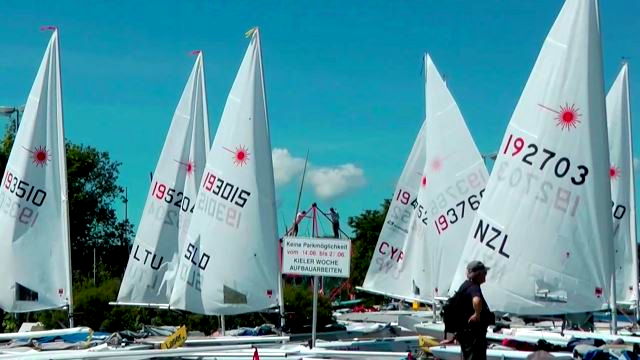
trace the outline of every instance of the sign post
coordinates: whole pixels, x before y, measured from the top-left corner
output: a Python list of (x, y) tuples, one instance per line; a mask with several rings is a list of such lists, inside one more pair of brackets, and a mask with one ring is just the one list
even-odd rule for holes
[(315, 346), (317, 322), (318, 283), (320, 276), (349, 278), (350, 272), (351, 240), (327, 238), (291, 237), (283, 237), (283, 258), (282, 273), (289, 274), (313, 276), (313, 311), (312, 334), (312, 347)]
[(317, 336), (317, 323), (318, 301), (318, 285), (319, 277), (314, 275), (313, 280), (313, 296), (312, 319), (312, 337), (311, 348), (315, 347)]
[(187, 337), (187, 331), (186, 326), (183, 325), (177, 329), (174, 333), (167, 337), (161, 345), (161, 349), (171, 349), (180, 347), (184, 345), (186, 341)]

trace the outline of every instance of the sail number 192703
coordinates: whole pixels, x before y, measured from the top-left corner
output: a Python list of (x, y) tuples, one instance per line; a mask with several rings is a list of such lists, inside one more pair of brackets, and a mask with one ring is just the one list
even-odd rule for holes
[(584, 184), (589, 173), (589, 168), (584, 165), (578, 165), (573, 168), (570, 159), (567, 157), (560, 156), (555, 152), (549, 149), (539, 146), (534, 143), (526, 144), (524, 137), (516, 137), (510, 133), (502, 153), (506, 155), (508, 154), (514, 157), (523, 154), (521, 161), (526, 164), (542, 171), (546, 168), (552, 169), (552, 173), (558, 178), (564, 178), (568, 175), (572, 184), (578, 186)]

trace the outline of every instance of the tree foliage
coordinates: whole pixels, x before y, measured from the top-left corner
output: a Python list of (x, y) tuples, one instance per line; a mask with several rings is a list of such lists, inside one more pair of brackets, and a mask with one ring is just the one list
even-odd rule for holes
[[(100, 151), (92, 147), (65, 142), (66, 152), (71, 252), (71, 261), (73, 272), (74, 298), (79, 295), (77, 289), (93, 277), (95, 248), (96, 268), (102, 275), (100, 280), (122, 276), (128, 257), (128, 249), (132, 236), (132, 226), (128, 221), (118, 219), (115, 209), (122, 198), (123, 188), (117, 184), (120, 163), (112, 160), (107, 152)], [(15, 138), (15, 129), (12, 122), (7, 128), (0, 144), (0, 172), (4, 172)], [(36, 316), (41, 317), (52, 326), (59, 327), (66, 317), (61, 317), (60, 312), (44, 312)], [(110, 293), (113, 297), (105, 300), (105, 304), (115, 299), (115, 295)], [(22, 320), (30, 319), (32, 315), (23, 315)], [(9, 325), (10, 321), (4, 321)]]
[(363, 283), (365, 277), (381, 230), (391, 201), (387, 198), (381, 205), (380, 209), (372, 210), (366, 210), (358, 216), (350, 217), (348, 221), (349, 225), (353, 230), (355, 235), (352, 242), (351, 279), (352, 284), (359, 286)]
[[(286, 316), (285, 324), (287, 332), (294, 333), (302, 333), (311, 332), (313, 301), (313, 292), (309, 286), (301, 285), (291, 285), (287, 284), (284, 289), (285, 307)], [(332, 315), (330, 300), (319, 293), (318, 298), (318, 313), (317, 317), (318, 325), (318, 330), (334, 322)]]
[(74, 279), (79, 280), (93, 272), (93, 252), (95, 248), (97, 261), (111, 274), (118, 276), (123, 274), (128, 258), (128, 249), (130, 240), (132, 236), (132, 225), (126, 220), (119, 220), (114, 209), (116, 204), (120, 205), (124, 189), (117, 184), (120, 163), (112, 160), (107, 152), (103, 152), (91, 147), (66, 143), (69, 198), (70, 232), (72, 247), (72, 266), (74, 270)]
[[(122, 205), (123, 188), (117, 184), (121, 162), (112, 160), (108, 153), (89, 146), (66, 142), (67, 175), (69, 202), (71, 253), (73, 280), (74, 317), (77, 324), (90, 327), (95, 330), (114, 331), (127, 329), (138, 330), (144, 325), (175, 325), (186, 324), (189, 330), (198, 330), (208, 334), (218, 329), (218, 317), (135, 307), (115, 307), (107, 304), (116, 299), (120, 284), (129, 256), (129, 248), (133, 234), (131, 222), (118, 219), (115, 208)], [(292, 315), (291, 329), (303, 328), (311, 323), (311, 290), (304, 287), (287, 287), (285, 298), (287, 303), (286, 311)], [(46, 311), (16, 315), (10, 314), (3, 315), (0, 311), (4, 331), (15, 331), (22, 321), (41, 321), (48, 328), (61, 328), (67, 324), (67, 311)], [(272, 313), (255, 313), (236, 316), (226, 317), (227, 328), (242, 326), (255, 326), (267, 323), (279, 324), (279, 315)], [(4, 172), (14, 140), (15, 130), (11, 123), (0, 143), (0, 171)], [(320, 297), (319, 325), (322, 326), (331, 322), (331, 309), (328, 299)], [(94, 250), (96, 260), (94, 269)]]
[[(92, 147), (66, 142), (67, 178), (68, 185), (71, 250), (71, 260), (75, 282), (81, 281), (85, 277), (91, 277), (94, 263), (94, 248), (96, 253), (96, 262), (107, 268), (111, 274), (120, 276), (124, 271), (128, 257), (128, 248), (132, 235), (132, 225), (126, 220), (118, 220), (114, 207), (119, 204), (123, 194), (123, 188), (117, 184), (120, 162), (113, 161), (107, 152), (100, 151)], [(0, 170), (3, 174), (15, 137), (15, 130), (12, 124), (7, 127), (0, 148)]]

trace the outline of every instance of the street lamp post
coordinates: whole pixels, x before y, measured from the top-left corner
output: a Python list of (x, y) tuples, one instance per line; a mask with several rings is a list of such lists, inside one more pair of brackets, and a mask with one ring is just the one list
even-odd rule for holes
[(14, 120), (15, 130), (17, 131), (20, 119), (21, 113), (25, 112), (24, 111), (24, 107), (26, 107), (24, 105), (19, 107), (7, 106), (0, 106), (0, 116), (4, 116), (12, 119), (12, 115), (15, 114), (15, 118), (12, 120)]
[(487, 160), (490, 159), (494, 161), (496, 160), (497, 156), (497, 152), (492, 152), (494, 153), (481, 154), (482, 157), (485, 163), (485, 165), (487, 164)]

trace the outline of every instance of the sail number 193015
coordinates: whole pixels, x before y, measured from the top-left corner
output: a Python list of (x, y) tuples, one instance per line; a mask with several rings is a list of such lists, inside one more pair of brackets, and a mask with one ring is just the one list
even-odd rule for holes
[(207, 172), (204, 178), (202, 187), (205, 191), (210, 192), (224, 200), (228, 201), (237, 206), (243, 208), (247, 202), (251, 194), (250, 192), (221, 178), (213, 173)]

